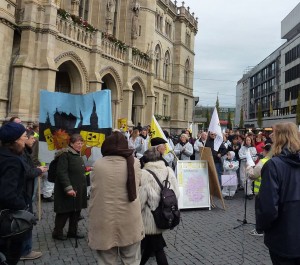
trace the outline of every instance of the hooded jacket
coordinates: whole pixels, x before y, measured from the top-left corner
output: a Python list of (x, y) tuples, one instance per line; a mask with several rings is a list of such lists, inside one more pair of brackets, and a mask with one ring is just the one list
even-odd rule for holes
[(288, 149), (284, 148), (280, 155), (272, 158), (266, 162), (262, 169), (262, 180), (260, 189), (256, 203), (256, 213), (257, 217), (256, 224), (257, 229), (265, 231), (265, 243), (268, 248), (277, 255), (288, 258), (300, 258), (300, 182), (300, 153), (292, 154)]

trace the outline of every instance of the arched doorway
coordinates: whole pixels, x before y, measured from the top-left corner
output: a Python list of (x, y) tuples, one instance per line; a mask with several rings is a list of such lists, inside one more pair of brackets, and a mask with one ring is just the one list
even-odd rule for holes
[(58, 68), (58, 72), (56, 73), (55, 88), (55, 92), (72, 93), (82, 93), (83, 89), (82, 88), (82, 82), (81, 75), (79, 71), (73, 62), (69, 60), (61, 64)]
[(118, 100), (117, 85), (115, 80), (113, 76), (109, 73), (102, 77), (102, 90), (108, 89), (111, 91), (111, 95), (112, 117), (112, 123), (114, 127), (117, 127), (117, 119), (121, 117), (117, 117), (118, 110), (117, 109)]
[(137, 83), (136, 83), (131, 87), (133, 88), (132, 101), (132, 109), (131, 118), (132, 122), (135, 126), (139, 123), (143, 124), (144, 121), (142, 113), (143, 105), (143, 94), (140, 85)]

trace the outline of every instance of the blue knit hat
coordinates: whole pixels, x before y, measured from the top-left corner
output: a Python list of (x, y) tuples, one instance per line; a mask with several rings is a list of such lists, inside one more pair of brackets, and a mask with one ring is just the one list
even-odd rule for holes
[(9, 122), (1, 127), (0, 130), (0, 139), (2, 143), (8, 143), (13, 142), (20, 138), (25, 131), (26, 131), (25, 127), (21, 124), (13, 122)]

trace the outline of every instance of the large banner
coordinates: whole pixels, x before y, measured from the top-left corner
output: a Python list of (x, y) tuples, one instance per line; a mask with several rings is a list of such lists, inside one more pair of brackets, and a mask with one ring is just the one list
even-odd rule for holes
[(39, 127), (40, 131), (39, 142), (39, 157), (42, 162), (50, 163), (54, 157), (55, 152), (63, 148), (67, 147), (69, 143), (70, 135), (74, 133), (80, 133), (85, 141), (85, 145), (82, 149), (82, 156), (85, 161), (87, 166), (91, 166), (95, 160), (101, 157), (101, 147), (106, 135), (111, 134), (112, 125), (111, 102), (111, 97), (110, 90), (105, 90), (83, 95), (75, 95), (57, 92), (50, 92), (43, 90), (40, 93), (40, 114)]
[(211, 208), (210, 199), (209, 178), (208, 173), (208, 166), (207, 161), (201, 160), (178, 160), (177, 163), (177, 177), (179, 184), (180, 196), (178, 201), (180, 209), (191, 208)]

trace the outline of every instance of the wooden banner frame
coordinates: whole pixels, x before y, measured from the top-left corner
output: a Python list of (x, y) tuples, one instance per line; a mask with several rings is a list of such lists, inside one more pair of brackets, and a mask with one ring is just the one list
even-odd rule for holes
[(224, 210), (226, 210), (225, 202), (224, 201), (219, 183), (218, 177), (216, 169), (211, 150), (209, 147), (200, 147), (199, 149), (200, 155), (201, 153), (200, 160), (206, 160), (208, 164), (209, 179), (209, 183), (211, 199), (212, 207), (215, 207), (212, 196), (219, 198), (221, 200), (223, 207)]

